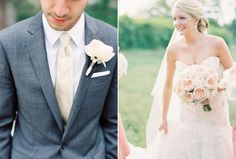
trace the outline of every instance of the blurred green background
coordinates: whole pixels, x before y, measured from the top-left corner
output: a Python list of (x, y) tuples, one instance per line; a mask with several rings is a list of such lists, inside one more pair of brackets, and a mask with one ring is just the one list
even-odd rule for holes
[[(128, 60), (128, 75), (123, 77), (120, 81), (119, 86), (119, 109), (126, 131), (128, 139), (132, 144), (140, 146), (145, 146), (145, 133), (146, 125), (150, 110), (153, 97), (150, 94), (154, 84), (158, 70), (164, 54), (166, 46), (168, 44), (173, 31), (173, 24), (171, 14), (171, 6), (162, 0), (156, 0), (154, 4), (149, 9), (145, 10), (134, 16), (130, 16), (127, 14), (123, 14), (119, 16), (119, 38), (120, 52), (124, 54)], [(220, 36), (225, 40), (229, 47), (234, 60), (236, 60), (236, 20), (234, 19), (227, 23), (222, 24), (218, 18), (210, 15), (208, 18), (210, 23), (208, 33)], [(230, 102), (230, 120), (233, 126), (235, 120), (235, 112), (236, 102)], [(213, 6), (206, 4), (210, 7), (214, 7), (220, 11), (220, 6), (216, 7), (217, 3), (212, 3)], [(208, 16), (212, 8), (208, 8)], [(204, 5), (204, 0), (201, 1)], [(122, 0), (123, 2), (128, 0)], [(211, 0), (213, 2), (217, 1)]]
[[(0, 0), (0, 29), (1, 29), (18, 21), (20, 21), (29, 17), (36, 14), (36, 13), (40, 11), (40, 0)], [(92, 16), (102, 20), (116, 27), (117, 27), (117, 0), (89, 0), (86, 8), (86, 12)]]

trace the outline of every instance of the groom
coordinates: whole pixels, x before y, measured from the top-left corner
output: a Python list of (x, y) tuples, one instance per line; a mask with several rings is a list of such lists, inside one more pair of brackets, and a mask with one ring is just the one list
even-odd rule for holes
[[(18, 23), (0, 32), (0, 159), (117, 159), (117, 84), (116, 55), (106, 62), (106, 67), (102, 64), (95, 64), (87, 77), (86, 72), (91, 62), (91, 58), (84, 53), (84, 46), (88, 44), (94, 39), (99, 40), (113, 48), (115, 53), (117, 48), (116, 30), (111, 26), (93, 18), (83, 12), (87, 4), (87, 0), (41, 0), (42, 13)], [(15, 119), (15, 128), (12, 137), (11, 134), (12, 126)]]

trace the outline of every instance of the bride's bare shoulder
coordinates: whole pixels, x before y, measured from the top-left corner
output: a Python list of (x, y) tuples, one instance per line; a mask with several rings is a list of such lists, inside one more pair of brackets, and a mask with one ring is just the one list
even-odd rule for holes
[(212, 35), (208, 34), (210, 35), (207, 35), (206, 40), (207, 43), (208, 41), (208, 44), (212, 49), (218, 57), (222, 57), (226, 55), (225, 54), (228, 52), (229, 54), (229, 50), (227, 45), (224, 39), (223, 38), (218, 36)]
[(214, 46), (218, 47), (222, 45), (225, 45), (225, 42), (223, 38), (215, 35), (209, 34), (207, 34), (205, 40), (206, 40), (208, 44), (212, 44)]
[(178, 53), (180, 49), (183, 48), (183, 43), (184, 45), (183, 39), (180, 39), (176, 41), (171, 43), (171, 45), (170, 43), (168, 47), (167, 48), (167, 53), (172, 54), (177, 54), (177, 51)]

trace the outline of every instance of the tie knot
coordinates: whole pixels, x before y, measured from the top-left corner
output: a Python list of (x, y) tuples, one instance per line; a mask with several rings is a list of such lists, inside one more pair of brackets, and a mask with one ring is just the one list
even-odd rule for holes
[(68, 33), (63, 33), (60, 38), (60, 40), (64, 47), (65, 46), (69, 46), (70, 40), (71, 39)]

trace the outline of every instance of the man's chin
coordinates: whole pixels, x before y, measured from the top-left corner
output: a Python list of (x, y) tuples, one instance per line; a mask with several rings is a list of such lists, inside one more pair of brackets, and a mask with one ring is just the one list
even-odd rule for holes
[(50, 27), (55, 30), (58, 31), (66, 31), (70, 30), (71, 27), (69, 26), (60, 26), (51, 24)]

